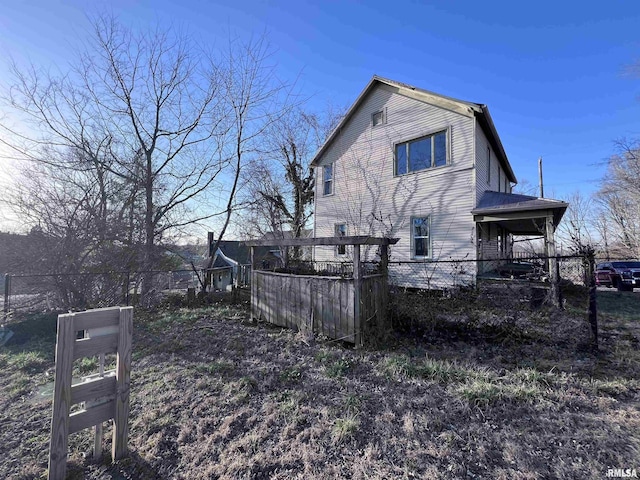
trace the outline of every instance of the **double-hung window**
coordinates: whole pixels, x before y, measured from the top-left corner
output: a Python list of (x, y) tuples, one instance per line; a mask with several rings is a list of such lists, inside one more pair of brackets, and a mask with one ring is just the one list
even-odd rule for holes
[(396, 144), (395, 149), (395, 174), (400, 175), (429, 168), (443, 166), (447, 164), (447, 131), (443, 131), (413, 140)]
[(491, 180), (491, 150), (489, 146), (487, 146), (486, 153), (486, 164), (487, 170), (486, 174), (487, 178), (487, 183), (490, 184)]
[(430, 225), (430, 217), (411, 217), (411, 238), (412, 258), (431, 258)]
[(333, 194), (333, 164), (323, 166), (323, 195), (325, 196)]

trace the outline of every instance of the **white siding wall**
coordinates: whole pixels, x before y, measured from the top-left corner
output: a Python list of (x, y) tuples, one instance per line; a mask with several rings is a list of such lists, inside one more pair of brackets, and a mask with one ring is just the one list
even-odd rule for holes
[[(483, 131), (480, 126), (476, 123), (476, 191), (477, 201), (479, 201), (483, 193), (488, 190), (502, 192), (511, 193), (511, 186), (492, 148), (490, 157), (491, 165), (491, 174), (490, 181), (487, 181), (487, 147), (489, 143)], [(494, 225), (485, 225), (482, 226), (483, 230), (481, 249), (479, 253), (479, 258), (487, 259), (498, 257), (498, 228)], [(494, 267), (491, 263), (481, 265), (480, 269), (486, 271)]]
[[(484, 191), (491, 190), (491, 191), (511, 193), (510, 183), (506, 179), (506, 175), (498, 160), (494, 151), (490, 145), (484, 132), (480, 126), (476, 122), (476, 149), (475, 153), (476, 157), (476, 189), (477, 201), (479, 201)], [(487, 176), (487, 147), (490, 148), (491, 175), (489, 182)]]
[[(473, 170), (474, 124), (473, 118), (422, 102), (402, 95), (385, 86), (378, 85), (368, 96), (334, 141), (321, 160), (320, 164), (334, 163), (334, 195), (322, 196), (322, 168), (317, 169), (315, 216), (315, 236), (333, 236), (335, 223), (347, 223), (347, 235), (388, 235), (401, 238), (398, 244), (391, 248), (391, 262), (411, 261), (410, 220), (412, 216), (430, 216), (433, 259), (475, 258), (475, 226), (470, 212), (475, 206)], [(394, 144), (439, 131), (448, 128), (449, 135), (448, 150), (450, 165), (425, 170), (401, 176), (394, 176)], [(423, 286), (412, 274), (405, 275), (391, 263), (393, 283), (404, 285)], [(315, 259), (319, 261), (340, 261), (333, 248), (315, 247)], [(380, 109), (386, 112), (386, 123), (372, 128), (371, 115)], [(372, 248), (365, 252), (365, 258), (373, 259), (376, 251)]]

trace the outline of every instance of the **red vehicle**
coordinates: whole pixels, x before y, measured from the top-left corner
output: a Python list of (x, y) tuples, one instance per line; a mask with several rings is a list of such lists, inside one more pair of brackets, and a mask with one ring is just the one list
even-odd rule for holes
[(600, 263), (596, 265), (596, 284), (599, 286), (616, 287), (619, 291), (631, 291), (635, 288), (640, 288), (640, 261), (612, 261)]

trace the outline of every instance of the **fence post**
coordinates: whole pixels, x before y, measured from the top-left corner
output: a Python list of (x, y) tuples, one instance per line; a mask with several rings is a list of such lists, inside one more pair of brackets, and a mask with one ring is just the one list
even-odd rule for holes
[(560, 268), (560, 261), (558, 257), (556, 257), (556, 277), (558, 284), (558, 290), (557, 294), (558, 302), (558, 307), (563, 308), (564, 301), (562, 289), (560, 286), (561, 281)]
[(250, 249), (250, 265), (249, 277), (251, 297), (250, 302), (250, 317), (253, 322), (259, 320), (258, 303), (258, 288), (256, 284), (257, 278), (255, 271), (255, 247), (251, 246)]
[(545, 236), (548, 270), (549, 274), (551, 302), (553, 306), (560, 307), (559, 290), (559, 278), (557, 274), (557, 266), (558, 262), (557, 258), (555, 241), (554, 237), (555, 229), (552, 216), (547, 216), (545, 224)]
[(588, 316), (588, 318), (592, 333), (592, 345), (595, 350), (599, 349), (598, 342), (598, 330), (596, 293), (597, 291), (595, 277), (595, 256), (593, 251), (590, 251), (585, 255), (585, 259), (588, 266), (589, 284)]
[(129, 306), (130, 304), (130, 272), (127, 272), (126, 281), (126, 305)]
[(11, 275), (7, 273), (6, 275), (5, 273), (4, 293), (3, 316), (3, 324), (7, 322), (8, 314), (9, 316), (10, 304), (11, 282)]
[(362, 284), (361, 257), (360, 259), (360, 245), (353, 245), (353, 268), (354, 290), (354, 323), (355, 345), (358, 347), (363, 345), (363, 333), (364, 323), (361, 318), (361, 306)]

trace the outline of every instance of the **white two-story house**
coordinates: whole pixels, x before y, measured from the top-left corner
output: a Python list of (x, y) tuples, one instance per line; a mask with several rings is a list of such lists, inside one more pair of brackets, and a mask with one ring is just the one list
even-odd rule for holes
[[(312, 164), (317, 173), (314, 212), (314, 237), (361, 235), (395, 237), (401, 240), (391, 249), (389, 271), (392, 284), (421, 288), (473, 282), (477, 274), (491, 267), (476, 260), (508, 257), (513, 235), (547, 235), (551, 248), (554, 230), (568, 204), (554, 200), (511, 194), (516, 179), (486, 105), (457, 100), (398, 82), (374, 76), (313, 159)], [(314, 247), (314, 261), (349, 261), (349, 248), (341, 247)], [(377, 252), (372, 248), (365, 252), (365, 259), (375, 260)]]

